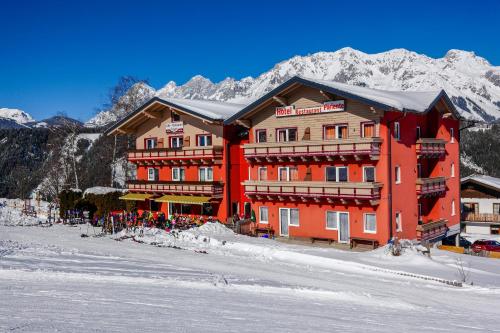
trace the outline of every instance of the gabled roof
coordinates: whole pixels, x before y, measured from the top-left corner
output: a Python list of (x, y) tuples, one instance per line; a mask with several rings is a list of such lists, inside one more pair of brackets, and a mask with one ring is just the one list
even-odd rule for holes
[(245, 105), (241, 104), (228, 103), (216, 101), (183, 99), (158, 97), (153, 97), (133, 112), (115, 123), (104, 132), (108, 135), (121, 126), (127, 123), (131, 119), (135, 117), (142, 112), (154, 105), (163, 105), (171, 108), (191, 115), (198, 118), (209, 121), (222, 121), (237, 113)]
[(358, 101), (386, 111), (396, 111), (420, 113), (425, 113), (429, 111), (442, 99), (454, 115), (458, 118), (460, 118), (459, 114), (444, 90), (423, 92), (407, 91), (389, 91), (350, 85), (342, 83), (295, 76), (247, 106), (224, 122), (228, 124), (244, 116), (269, 99), (292, 86), (297, 84), (314, 88), (342, 97)]
[(470, 175), (472, 176), (468, 176), (461, 179), (461, 184), (464, 184), (468, 182), (472, 182), (480, 184), (490, 188), (496, 189), (496, 190), (500, 191), (500, 178), (497, 178), (485, 175)]

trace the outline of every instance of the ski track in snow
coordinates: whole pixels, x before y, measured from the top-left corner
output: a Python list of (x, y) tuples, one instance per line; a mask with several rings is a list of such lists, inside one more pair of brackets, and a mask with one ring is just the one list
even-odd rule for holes
[[(140, 244), (129, 240), (115, 241), (109, 237), (81, 238), (80, 234), (86, 231), (85, 227), (54, 226), (49, 228), (0, 226), (0, 331), (31, 332), (130, 332), (134, 331), (169, 332), (251, 332), (272, 330), (278, 332), (306, 331), (311, 332), (359, 331), (366, 332), (385, 332), (393, 329), (405, 332), (433, 331), (456, 332), (498, 332), (498, 309), (500, 305), (500, 261), (475, 257), (472, 273), (481, 284), (460, 288), (393, 274), (384, 270), (408, 271), (426, 275), (433, 272), (435, 276), (446, 278), (454, 271), (454, 256), (438, 251), (433, 260), (414, 255), (389, 259), (380, 251), (356, 253), (326, 248), (313, 248), (228, 234), (189, 232), (180, 241), (186, 250)], [(143, 240), (164, 239), (168, 237), (161, 233), (153, 237), (147, 233)], [(208, 254), (194, 252), (201, 249), (206, 250)]]

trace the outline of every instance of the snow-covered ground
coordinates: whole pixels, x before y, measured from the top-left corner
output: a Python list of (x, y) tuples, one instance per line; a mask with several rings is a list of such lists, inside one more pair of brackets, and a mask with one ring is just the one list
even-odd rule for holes
[[(460, 332), (499, 331), (498, 312), (500, 305), (500, 260), (461, 255), (432, 249), (432, 257), (428, 258), (409, 249), (401, 257), (391, 257), (382, 249), (363, 253), (338, 250), (328, 247), (311, 247), (237, 235), (217, 224), (210, 224), (174, 235), (156, 230), (145, 230), (143, 237), (138, 233), (122, 233), (114, 236), (94, 237), (94, 230), (85, 226), (72, 227), (57, 225), (50, 227), (7, 227), (0, 224), (0, 331), (52, 332), (57, 331), (123, 332), (136, 331), (187, 332), (305, 332), (333, 332), (337, 331), (384, 332), (390, 331), (409, 332), (431, 331)], [(428, 278), (457, 279), (456, 257), (462, 258), (474, 284), (458, 288)], [(82, 238), (81, 233), (91, 236)]]

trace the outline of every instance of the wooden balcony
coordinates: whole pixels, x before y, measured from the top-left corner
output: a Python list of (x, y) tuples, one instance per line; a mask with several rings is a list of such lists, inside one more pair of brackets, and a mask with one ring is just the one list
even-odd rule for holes
[(461, 214), (461, 220), (464, 221), (475, 222), (494, 223), (500, 223), (500, 214), (484, 213), (480, 213), (466, 212)]
[(446, 152), (445, 147), (446, 141), (441, 139), (429, 138), (422, 138), (416, 141), (416, 152), (418, 158), (440, 158), (445, 156)]
[(274, 181), (243, 181), (245, 194), (248, 198), (259, 200), (268, 200), (314, 202), (325, 201), (329, 203), (339, 202), (346, 203), (350, 200), (354, 200), (357, 204), (362, 201), (369, 201), (370, 204), (375, 205), (379, 203), (380, 195), (381, 183), (355, 182), (332, 182), (310, 181), (292, 181), (288, 182)]
[(279, 161), (308, 161), (312, 160), (317, 161), (326, 160), (331, 161), (336, 157), (344, 160), (348, 157), (353, 157), (358, 160), (365, 157), (375, 160), (379, 158), (382, 140), (379, 138), (356, 138), (350, 139), (315, 141), (277, 142), (273, 142), (246, 144), (243, 146), (244, 156), (250, 163), (266, 161), (268, 162)]
[(222, 164), (223, 148), (220, 146), (214, 146), (212, 147), (197, 147), (189, 148), (185, 147), (181, 148), (166, 148), (144, 149), (133, 150), (128, 152), (128, 160), (141, 165), (167, 165), (200, 164)]
[(150, 193), (173, 194), (203, 195), (208, 195), (214, 197), (222, 197), (223, 191), (223, 182), (208, 182), (186, 181), (158, 181), (136, 180), (127, 181), (128, 190), (131, 192), (143, 192)]
[(431, 178), (418, 178), (416, 184), (416, 189), (417, 195), (421, 197), (436, 196), (440, 196), (446, 192), (446, 177), (433, 177)]
[(431, 241), (440, 238), (444, 237), (447, 231), (446, 225), (448, 220), (442, 218), (435, 220), (430, 220), (423, 222), (419, 222), (416, 228), (417, 234), (417, 240), (424, 241)]

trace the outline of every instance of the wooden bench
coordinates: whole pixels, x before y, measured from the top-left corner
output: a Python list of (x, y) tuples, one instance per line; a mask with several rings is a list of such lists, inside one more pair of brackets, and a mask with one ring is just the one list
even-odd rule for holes
[(350, 239), (350, 247), (351, 249), (355, 247), (359, 244), (368, 244), (372, 246), (374, 250), (375, 249), (378, 248), (379, 244), (379, 243), (377, 240), (365, 238), (353, 237), (351, 238)]
[(253, 230), (254, 236), (258, 237), (261, 235), (268, 235), (268, 237), (274, 237), (274, 230), (271, 228), (257, 228)]
[(315, 237), (311, 237), (310, 239), (312, 244), (314, 244), (316, 240), (317, 241), (326, 241), (324, 242), (328, 241), (329, 245), (330, 245), (336, 241), (333, 239), (327, 238)]

